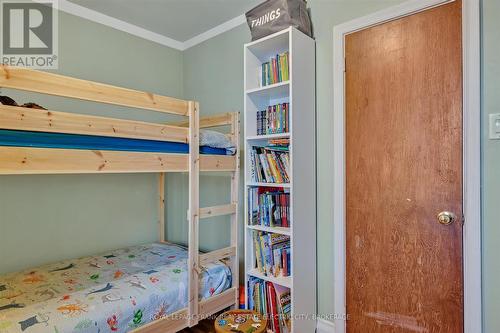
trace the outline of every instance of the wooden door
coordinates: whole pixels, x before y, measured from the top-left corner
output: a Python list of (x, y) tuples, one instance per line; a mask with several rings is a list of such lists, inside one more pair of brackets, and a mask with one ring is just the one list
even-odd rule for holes
[[(462, 201), (462, 63), (461, 1), (454, 2), (353, 33), (346, 37), (346, 281), (347, 331), (352, 333), (393, 332), (463, 332)], [(446, 210), (457, 215), (453, 224), (445, 225), (438, 222), (437, 214)]]

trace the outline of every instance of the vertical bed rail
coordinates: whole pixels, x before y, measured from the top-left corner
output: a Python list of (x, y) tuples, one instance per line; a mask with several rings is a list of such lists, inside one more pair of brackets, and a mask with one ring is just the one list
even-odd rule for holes
[(239, 209), (238, 204), (239, 194), (240, 160), (240, 125), (239, 112), (231, 113), (231, 136), (236, 149), (236, 168), (231, 175), (231, 204), (236, 206), (235, 212), (231, 216), (231, 240), (230, 238), (231, 247), (235, 247), (235, 254), (233, 258), (231, 258), (232, 283), (232, 287), (236, 288), (235, 299), (235, 308), (237, 309), (239, 305), (239, 294), (238, 290), (239, 286), (239, 263), (238, 234), (239, 233), (238, 226), (238, 213)]
[(188, 322), (190, 327), (196, 325), (199, 320), (198, 316), (199, 306), (199, 275), (200, 271), (199, 266), (199, 168), (199, 104), (191, 100), (188, 105), (189, 115), (189, 207), (189, 237), (188, 241), (189, 245), (188, 254), (189, 283), (188, 287)]
[(158, 212), (159, 234), (159, 239), (158, 239), (160, 243), (164, 243), (166, 240), (166, 236), (165, 213), (165, 173), (159, 173), (158, 184), (158, 205), (159, 203)]

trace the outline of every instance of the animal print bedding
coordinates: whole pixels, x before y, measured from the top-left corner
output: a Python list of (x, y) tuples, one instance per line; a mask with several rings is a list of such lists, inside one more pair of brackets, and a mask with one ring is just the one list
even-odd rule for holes
[[(80, 332), (84, 333), (113, 332), (128, 332), (150, 322), (168, 315), (187, 306), (188, 275), (187, 266), (188, 250), (178, 246), (169, 244), (149, 244), (120, 249), (100, 255), (65, 261), (6, 275), (0, 276), (0, 332), (5, 333), (53, 333)], [(220, 261), (206, 266), (201, 274), (199, 298), (203, 299), (222, 292), (231, 286), (231, 273), (228, 267)]]

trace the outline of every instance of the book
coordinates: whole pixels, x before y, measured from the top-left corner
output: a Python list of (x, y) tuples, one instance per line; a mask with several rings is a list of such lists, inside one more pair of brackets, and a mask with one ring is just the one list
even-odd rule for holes
[(272, 171), (269, 165), (267, 157), (265, 151), (259, 150), (260, 151), (255, 153), (259, 158), (261, 167), (264, 175), (265, 181), (265, 182), (270, 183), (274, 183), (276, 182), (272, 174)]
[(289, 289), (275, 284), (274, 289), (276, 294), (277, 310), (279, 322), (281, 333), (289, 333), (291, 329), (291, 323), (290, 319), (291, 311), (291, 294)]
[(257, 269), (262, 272), (263, 270), (264, 272), (264, 267), (263, 265), (264, 259), (262, 255), (260, 240), (258, 233), (254, 233), (253, 236), (254, 241), (254, 245), (256, 261)]
[(277, 158), (273, 152), (269, 151), (265, 153), (274, 179), (274, 182), (279, 183), (285, 183), (284, 175), (279, 167), (277, 162)]
[(288, 145), (276, 145), (271, 144), (262, 147), (260, 146), (255, 146), (251, 147), (250, 157), (251, 163), (250, 170), (252, 181), (256, 182), (275, 183), (289, 183), (290, 179), (289, 174), (290, 170), (289, 163), (289, 156)]
[[(289, 245), (287, 244), (283, 244), (281, 245), (277, 245), (277, 246), (273, 248), (273, 253), (274, 257), (273, 260), (274, 265), (273, 266), (273, 274), (275, 277), (282, 276), (287, 276), (288, 271), (284, 269), (286, 265), (285, 263), (287, 259), (286, 256), (286, 249), (287, 249)], [(285, 254), (285, 257), (283, 257), (283, 254)]]
[(282, 251), (282, 259), (281, 259), (283, 263), (283, 276), (289, 276), (288, 261), (287, 254), (286, 250), (284, 251)]
[(290, 237), (286, 235), (256, 231), (254, 229), (252, 237), (253, 237), (255, 261), (255, 268), (261, 273), (267, 276), (282, 277), (290, 276)]
[(278, 54), (274, 57), (270, 59), (266, 62), (262, 63), (260, 70), (260, 74), (261, 86), (265, 86), (289, 80), (289, 52), (283, 52), (285, 53)]
[(291, 327), (291, 294), (290, 289), (255, 277), (250, 277), (247, 284), (249, 298), (248, 301), (249, 309), (257, 312), (268, 318), (267, 325), (267, 329), (275, 333), (290, 333)]
[(251, 150), (250, 153), (250, 176), (252, 180), (258, 179), (259, 178), (257, 174), (256, 175), (257, 170), (256, 163), (255, 155), (255, 151)]
[(284, 189), (272, 187), (252, 187), (248, 189), (248, 221), (250, 225), (258, 225), (266, 227), (280, 227), (287, 228), (291, 225), (289, 217), (290, 203), (290, 193)]
[(258, 281), (258, 279), (252, 278), (251, 277), (248, 281), (248, 290), (247, 288), (248, 296), (248, 307), (251, 309), (255, 309), (256, 307), (256, 298), (254, 293), (253, 292), (255, 289), (255, 285)]
[(288, 117), (289, 103), (281, 103), (274, 105), (269, 105), (265, 110), (257, 111), (256, 116), (257, 135), (277, 134), (284, 133), (288, 133), (289, 129), (289, 119)]
[(275, 289), (273, 284), (267, 281), (266, 285), (267, 289), (267, 293), (269, 300), (270, 308), (269, 306), (270, 321), (271, 329), (272, 329), (274, 333), (281, 333), (279, 322), (277, 302)]
[(261, 251), (263, 251), (264, 255), (264, 265), (265, 269), (264, 272), (266, 276), (273, 276), (274, 266), (271, 242), (270, 236), (268, 233), (264, 233), (260, 236), (261, 242)]

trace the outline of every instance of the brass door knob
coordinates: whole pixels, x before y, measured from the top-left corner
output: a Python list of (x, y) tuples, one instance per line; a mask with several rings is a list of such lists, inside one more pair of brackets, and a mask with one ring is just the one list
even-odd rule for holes
[(453, 223), (456, 219), (456, 215), (451, 212), (445, 211), (441, 212), (437, 215), (438, 222), (443, 225), (449, 225)]

